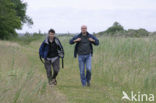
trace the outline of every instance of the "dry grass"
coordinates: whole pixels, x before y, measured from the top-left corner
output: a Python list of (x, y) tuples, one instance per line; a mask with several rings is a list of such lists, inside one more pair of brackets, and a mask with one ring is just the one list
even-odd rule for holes
[[(38, 55), (33, 51), (35, 50), (31, 48), (26, 46), (20, 46), (19, 44), (6, 41), (0, 41), (0, 62), (1, 60), (0, 67), (0, 99), (1, 103), (61, 103), (59, 102), (64, 103), (66, 102), (66, 99), (64, 95), (59, 92), (54, 88), (49, 87), (49, 85), (47, 85), (47, 79), (43, 72), (41, 72), (44, 71), (45, 72), (43, 66), (38, 59)], [(42, 68), (44, 70), (40, 71)], [(32, 58), (33, 56), (33, 60)]]

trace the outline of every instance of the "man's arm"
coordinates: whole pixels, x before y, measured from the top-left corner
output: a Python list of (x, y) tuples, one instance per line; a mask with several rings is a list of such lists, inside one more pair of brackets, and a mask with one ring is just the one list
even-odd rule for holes
[(56, 39), (58, 40), (56, 41), (59, 47), (59, 51), (60, 50), (64, 51), (63, 47), (59, 39), (57, 37)]
[(60, 38), (55, 37), (55, 43), (57, 44), (57, 48), (59, 56), (62, 58), (64, 58), (64, 50), (62, 45), (59, 39)]
[(43, 58), (44, 58), (43, 54), (44, 44), (45, 46), (44, 42), (45, 41), (43, 41), (39, 49), (39, 55)]
[(71, 44), (73, 44), (80, 41), (82, 39), (78, 38), (78, 35), (74, 36), (69, 42)]
[(92, 44), (93, 42), (93, 44), (98, 46), (99, 44), (99, 40), (93, 35), (92, 34), (90, 39), (89, 37), (89, 42), (90, 40)]
[(59, 43), (59, 50), (63, 53), (62, 58), (64, 57), (64, 49), (59, 39), (57, 39)]

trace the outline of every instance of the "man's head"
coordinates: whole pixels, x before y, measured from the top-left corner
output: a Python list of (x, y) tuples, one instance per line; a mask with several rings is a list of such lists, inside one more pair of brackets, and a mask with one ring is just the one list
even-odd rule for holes
[(86, 34), (87, 32), (87, 26), (86, 25), (82, 25), (81, 28), (81, 30), (82, 34)]
[(48, 37), (51, 39), (53, 39), (55, 35), (55, 30), (54, 29), (50, 29), (48, 33)]

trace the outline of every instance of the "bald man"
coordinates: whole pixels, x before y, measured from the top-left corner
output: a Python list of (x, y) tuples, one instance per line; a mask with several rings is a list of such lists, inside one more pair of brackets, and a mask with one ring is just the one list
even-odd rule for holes
[[(72, 44), (76, 43), (74, 52), (74, 56), (76, 59), (78, 53), (79, 68), (80, 72), (81, 82), (83, 87), (86, 86), (90, 87), (88, 86), (90, 86), (91, 74), (91, 64), (93, 52), (93, 48), (92, 44), (97, 45), (99, 45), (99, 40), (94, 36), (87, 32), (87, 27), (86, 25), (82, 25), (81, 28), (81, 33), (73, 37), (69, 42), (71, 44)], [(85, 74), (85, 70), (86, 68), (86, 72)]]

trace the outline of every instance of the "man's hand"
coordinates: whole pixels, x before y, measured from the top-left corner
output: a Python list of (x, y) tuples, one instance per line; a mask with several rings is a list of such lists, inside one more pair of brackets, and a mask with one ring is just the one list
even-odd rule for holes
[(78, 42), (82, 39), (80, 38), (76, 38), (78, 39), (74, 40), (74, 42)]
[(87, 39), (91, 42), (95, 42), (95, 40), (91, 38)]

